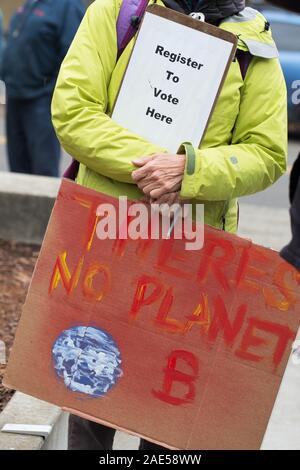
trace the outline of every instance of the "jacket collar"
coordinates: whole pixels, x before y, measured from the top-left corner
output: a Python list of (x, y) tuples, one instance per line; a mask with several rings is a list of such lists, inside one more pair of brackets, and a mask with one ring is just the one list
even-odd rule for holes
[(163, 0), (163, 3), (168, 7), (172, 9), (189, 15), (194, 12), (202, 12), (205, 16), (206, 22), (214, 24), (217, 24), (225, 18), (231, 16), (240, 12), (245, 8), (245, 0)]

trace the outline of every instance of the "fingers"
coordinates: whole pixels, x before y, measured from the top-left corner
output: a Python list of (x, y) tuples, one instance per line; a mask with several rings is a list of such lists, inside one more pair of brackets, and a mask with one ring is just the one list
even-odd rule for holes
[(144, 178), (147, 179), (147, 177), (152, 180), (152, 175), (155, 170), (153, 167), (153, 165), (150, 160), (149, 162), (140, 168), (137, 169), (132, 172), (132, 178), (135, 183), (136, 183), (142, 179)]
[(151, 190), (149, 194), (151, 198), (156, 200), (163, 196), (166, 192), (166, 189), (163, 187), (162, 187), (155, 189)]
[(149, 161), (153, 160), (156, 156), (156, 154), (151, 154), (153, 155), (143, 157), (136, 159), (132, 160), (132, 163), (136, 166), (141, 167), (148, 163)]
[(177, 192), (180, 190), (181, 184), (181, 180), (176, 182), (165, 182), (164, 184), (157, 188), (150, 191), (149, 196), (154, 199), (158, 199), (162, 196), (169, 193)]
[(144, 181), (143, 179), (140, 185), (138, 185), (139, 189), (143, 191), (145, 195), (149, 196), (152, 190), (158, 189), (159, 187), (159, 186), (156, 182), (152, 182), (145, 185), (143, 185), (143, 181)]
[(132, 173), (132, 177), (133, 181), (137, 183), (137, 182), (146, 177), (149, 173), (149, 169), (145, 166), (144, 167), (137, 169), (139, 170), (134, 170)]

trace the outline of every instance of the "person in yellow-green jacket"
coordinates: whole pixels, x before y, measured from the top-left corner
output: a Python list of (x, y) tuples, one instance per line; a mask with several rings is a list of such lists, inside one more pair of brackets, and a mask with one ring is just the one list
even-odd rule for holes
[[(66, 151), (80, 163), (77, 181), (81, 185), (117, 197), (123, 194), (134, 200), (146, 196), (157, 201), (170, 203), (179, 198), (205, 204), (205, 223), (217, 228), (232, 232), (237, 231), (238, 215), (237, 198), (261, 191), (274, 183), (286, 171), (287, 137), (287, 108), (285, 83), (278, 59), (278, 52), (273, 40), (269, 23), (260, 13), (251, 8), (245, 8), (245, 0), (166, 0), (148, 1), (189, 14), (196, 12), (204, 13), (206, 21), (235, 34), (238, 38), (237, 60), (242, 53), (251, 57), (246, 67), (238, 60), (233, 61), (200, 148), (193, 148), (191, 144), (182, 145), (175, 155), (145, 139), (123, 128), (110, 118), (113, 107), (134, 43), (134, 37), (118, 59), (116, 24), (122, 0), (96, 0), (89, 8), (60, 70), (52, 105), (53, 123), (60, 141)], [(115, 430), (71, 415), (69, 433), (69, 449), (111, 449)], [(158, 449), (157, 445), (141, 440), (141, 449)]]

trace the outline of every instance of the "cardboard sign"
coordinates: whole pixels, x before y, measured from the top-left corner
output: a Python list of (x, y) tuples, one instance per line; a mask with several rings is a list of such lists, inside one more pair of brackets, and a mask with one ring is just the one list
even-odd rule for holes
[(197, 148), (202, 139), (215, 103), (236, 50), (237, 38), (231, 33), (160, 6), (154, 5), (147, 8), (119, 94), (111, 117), (121, 125), (158, 145), (162, 146), (171, 152), (176, 152), (182, 142), (189, 141)]
[(117, 200), (67, 181), (63, 181), (52, 215), (24, 308), (5, 378), (5, 385), (68, 409), (75, 413), (163, 444), (167, 447), (182, 449), (259, 449), (264, 434), (300, 321), (299, 274), (275, 252), (255, 245), (239, 237), (206, 227), (204, 248), (199, 251), (185, 251), (185, 240), (98, 240), (96, 229), (98, 222), (96, 211), (100, 203), (112, 203), (118, 209)]

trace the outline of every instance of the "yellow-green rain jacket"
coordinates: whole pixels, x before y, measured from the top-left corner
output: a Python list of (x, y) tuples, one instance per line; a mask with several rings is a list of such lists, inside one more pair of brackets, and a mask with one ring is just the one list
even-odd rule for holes
[[(270, 31), (265, 28), (266, 20), (258, 11), (246, 7), (242, 12), (223, 21), (220, 27), (237, 35), (239, 39), (238, 48), (252, 53), (253, 57), (244, 82), (238, 61), (232, 63), (200, 150), (189, 151), (180, 196), (205, 204), (205, 222), (212, 226), (234, 232), (237, 227), (237, 198), (263, 190), (275, 182), (286, 171), (287, 135), (287, 117), (286, 88), (275, 45)], [(113, 196), (126, 195), (132, 199), (140, 198), (142, 194), (132, 180), (131, 175), (134, 168), (132, 162), (134, 158), (168, 151), (119, 126), (109, 116), (112, 110), (134, 43), (133, 38), (117, 62), (117, 46), (116, 23), (122, 0), (96, 0), (88, 10), (61, 68), (52, 104), (53, 122), (61, 144), (70, 155), (80, 162), (77, 183)], [(164, 5), (158, 0), (157, 4)]]

